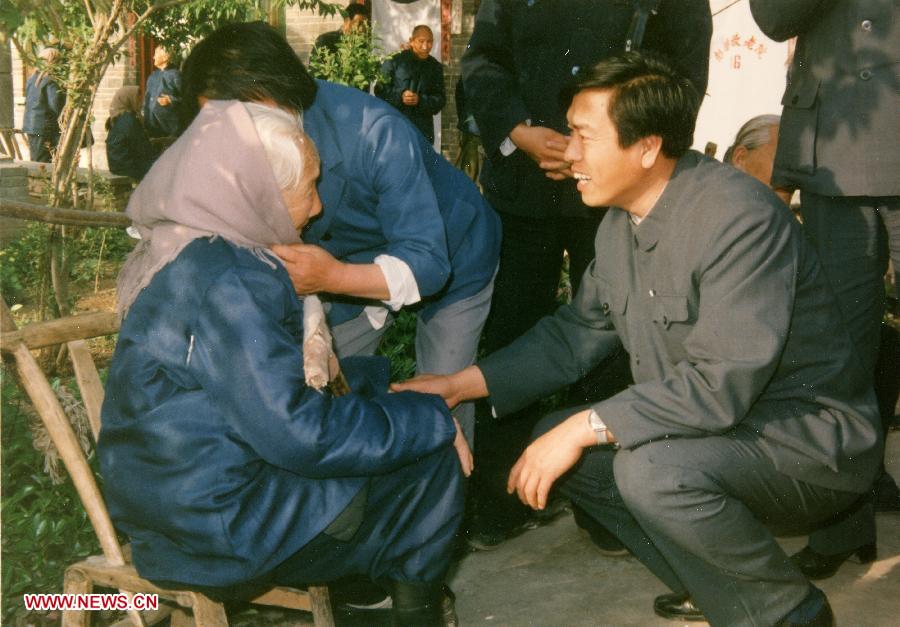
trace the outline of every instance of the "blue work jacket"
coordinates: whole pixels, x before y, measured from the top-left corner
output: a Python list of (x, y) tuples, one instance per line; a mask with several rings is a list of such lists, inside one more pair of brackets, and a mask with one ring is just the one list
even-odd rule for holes
[(266, 574), (321, 532), (342, 512), (369, 476), (389, 472), (451, 444), (456, 430), (440, 397), (414, 393), (386, 394), (387, 367), (371, 368), (372, 358), (356, 358), (357, 369), (346, 367), (354, 393), (337, 398), (306, 387), (302, 362), (302, 307), (281, 264), (270, 267), (251, 252), (216, 238), (194, 240), (142, 290), (123, 322), (108, 377), (98, 449), (107, 504), (116, 526), (131, 538), (135, 566), (145, 578), (215, 586), (234, 585)]
[[(425, 303), (420, 314), (427, 319), (442, 307), (477, 293), (490, 282), (498, 264), (501, 230), (499, 218), (469, 178), (434, 151), (409, 120), (385, 102), (355, 89), (317, 80), (318, 89), (314, 104), (303, 113), (304, 128), (318, 148), (322, 165), (318, 189), (324, 213), (303, 233), (304, 242), (322, 246), (337, 258), (352, 263), (371, 263), (378, 254), (395, 256), (409, 265)], [(357, 316), (365, 303), (358, 301), (336, 302), (328, 318), (334, 325)]]
[(49, 76), (45, 75), (38, 82), (39, 72), (35, 71), (27, 80), (25, 89), (26, 99), (22, 128), (25, 133), (47, 137), (58, 137), (60, 132), (58, 119), (65, 104), (66, 95)]
[[(182, 80), (180, 71), (170, 66), (162, 70), (157, 69), (149, 76), (147, 80), (142, 113), (148, 133), (151, 137), (176, 136), (180, 133), (180, 119), (179, 110), (182, 100), (181, 94), (182, 90), (181, 85)], [(169, 105), (163, 106), (157, 102), (157, 98), (163, 95), (168, 95), (171, 101)]]

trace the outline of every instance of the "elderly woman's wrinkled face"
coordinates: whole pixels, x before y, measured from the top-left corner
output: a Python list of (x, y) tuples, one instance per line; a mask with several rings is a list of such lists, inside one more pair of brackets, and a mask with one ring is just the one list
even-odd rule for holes
[(312, 146), (311, 141), (307, 138), (301, 145), (305, 166), (303, 174), (299, 185), (293, 189), (282, 191), (284, 201), (295, 228), (300, 230), (313, 218), (321, 213), (322, 205), (317, 191), (316, 184), (320, 171), (320, 164), (318, 154)]

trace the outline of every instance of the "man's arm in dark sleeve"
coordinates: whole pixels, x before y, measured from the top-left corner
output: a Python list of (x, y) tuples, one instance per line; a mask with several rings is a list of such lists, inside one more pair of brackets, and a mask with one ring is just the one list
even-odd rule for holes
[(664, 0), (659, 6), (659, 12), (649, 20), (644, 41), (643, 48), (660, 53), (666, 57), (682, 74), (691, 80), (701, 97), (705, 94), (708, 82), (710, 43), (712, 35), (712, 18), (708, 0)]
[(485, 378), (492, 404), (498, 415), (505, 415), (524, 407), (538, 399), (580, 379), (620, 346), (620, 340), (603, 307), (606, 296), (595, 273), (596, 262), (592, 262), (572, 303), (559, 308), (554, 315), (543, 318), (538, 324), (511, 344), (479, 361), (478, 366)]
[(512, 53), (512, 37), (505, 3), (501, 0), (483, 0), (477, 15), (474, 31), (467, 50), (461, 59), (461, 66), (466, 96), (481, 133), (482, 140), (488, 155), (494, 155), (515, 126), (526, 121), (532, 116), (519, 92), (515, 60)]
[(776, 41), (784, 41), (792, 37), (802, 34), (815, 19), (817, 15), (826, 10), (825, 5), (830, 4), (829, 0), (750, 0), (750, 7), (752, 16), (760, 28), (767, 36)]
[(402, 105), (402, 92), (406, 89), (405, 85), (399, 83), (396, 76), (396, 62), (395, 57), (390, 57), (384, 61), (381, 67), (381, 72), (388, 80), (387, 84), (382, 85), (378, 91), (378, 96), (385, 100), (396, 108), (400, 109)]

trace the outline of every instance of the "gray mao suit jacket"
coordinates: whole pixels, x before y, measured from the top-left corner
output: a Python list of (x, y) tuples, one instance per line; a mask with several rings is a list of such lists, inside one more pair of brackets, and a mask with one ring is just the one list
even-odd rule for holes
[(824, 196), (900, 196), (900, 43), (900, 20), (896, 19), (897, 0), (750, 0), (751, 13), (765, 34), (779, 42), (797, 36), (796, 49), (782, 103), (784, 108), (772, 182), (776, 185), (793, 186)]
[(862, 492), (869, 488), (883, 452), (875, 398), (814, 253), (787, 207), (766, 187), (742, 173), (690, 151), (680, 159), (666, 189), (650, 213), (637, 226), (623, 210), (611, 210), (597, 233), (596, 250), (603, 253), (604, 263), (591, 265), (573, 302), (543, 320), (514, 343), (479, 362), (498, 415), (507, 414), (581, 377), (621, 342), (630, 355), (635, 385), (593, 407), (625, 448), (667, 438), (698, 438), (737, 430), (759, 435), (776, 468), (793, 477), (833, 489)]

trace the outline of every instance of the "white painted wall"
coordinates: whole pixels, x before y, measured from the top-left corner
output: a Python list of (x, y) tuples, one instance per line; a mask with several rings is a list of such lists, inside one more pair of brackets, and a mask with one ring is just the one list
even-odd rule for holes
[(781, 114), (780, 100), (784, 91), (788, 56), (788, 44), (774, 42), (762, 34), (751, 15), (748, 0), (711, 0), (714, 30), (711, 43), (709, 85), (698, 118), (694, 147), (702, 152), (707, 142), (715, 142), (718, 147), (716, 156), (721, 159), (741, 125), (753, 116), (769, 113)]

